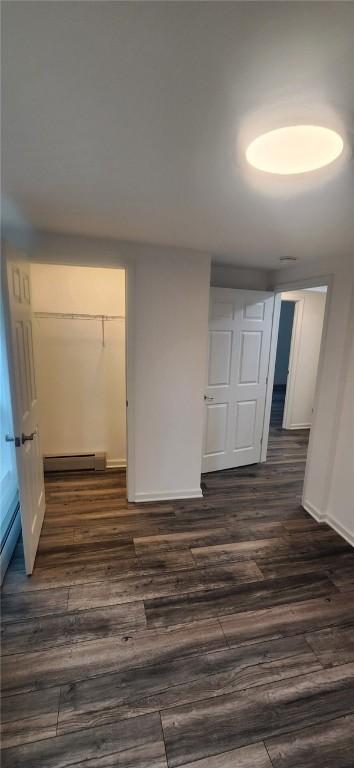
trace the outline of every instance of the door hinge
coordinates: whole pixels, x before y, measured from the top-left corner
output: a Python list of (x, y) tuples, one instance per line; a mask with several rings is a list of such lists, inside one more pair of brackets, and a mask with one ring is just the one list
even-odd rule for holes
[(11, 435), (7, 434), (5, 436), (5, 441), (8, 442), (14, 442), (16, 448), (21, 446), (21, 441), (19, 437), (12, 437)]

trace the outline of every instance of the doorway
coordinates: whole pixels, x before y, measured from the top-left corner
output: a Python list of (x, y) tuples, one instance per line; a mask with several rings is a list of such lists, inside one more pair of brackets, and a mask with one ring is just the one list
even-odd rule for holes
[(269, 438), (267, 454), (267, 461), (272, 461), (276, 457), (289, 455), (292, 460), (297, 459), (304, 478), (306, 461), (314, 410), (327, 298), (327, 285), (282, 292), (279, 297), (280, 301), (279, 324), (277, 336), (271, 406)]
[(40, 414), (41, 445), (45, 471), (104, 470), (126, 470), (126, 413), (125, 310), (125, 269), (115, 269), (33, 263), (31, 269), (34, 328), (35, 358)]
[[(132, 356), (127, 354), (126, 346), (131, 348), (133, 328), (126, 323), (126, 286), (131, 308), (133, 297), (133, 281), (132, 268), (125, 265), (104, 268), (30, 263), (25, 254), (6, 244), (3, 276), (7, 356), (3, 368), (9, 376), (13, 415), (10, 438), (15, 448), (23, 547), (26, 574), (32, 574), (45, 510), (43, 467), (50, 460), (68, 462), (56, 469), (112, 470), (124, 473), (123, 489), (128, 488), (129, 498), (134, 491), (133, 483), (126, 477), (127, 453), (127, 390), (132, 381)], [(129, 462), (131, 479), (134, 471), (134, 462)], [(129, 451), (132, 456), (133, 444), (129, 440)]]
[(271, 414), (271, 423), (282, 426), (289, 369), (290, 354), (295, 308), (295, 302), (282, 299), (280, 313), (278, 339), (275, 364)]

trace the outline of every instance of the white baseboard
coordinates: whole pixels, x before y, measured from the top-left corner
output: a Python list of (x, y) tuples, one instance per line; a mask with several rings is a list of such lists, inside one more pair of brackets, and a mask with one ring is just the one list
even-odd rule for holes
[(134, 502), (138, 503), (142, 502), (157, 501), (161, 501), (182, 499), (199, 498), (203, 496), (201, 488), (195, 488), (197, 489), (179, 490), (175, 490), (159, 492), (139, 492), (135, 494), (134, 498)]
[(326, 517), (326, 515), (322, 512), (310, 502), (308, 500), (304, 499), (302, 501), (302, 505), (305, 510), (318, 522), (324, 522)]
[(290, 426), (283, 427), (284, 429), (289, 430), (309, 429), (311, 428), (311, 423), (300, 423), (298, 424), (293, 424)]
[(354, 547), (354, 534), (351, 532), (344, 526), (334, 519), (331, 515), (327, 515), (325, 521), (342, 537), (352, 546)]
[(354, 534), (345, 527), (329, 514), (320, 512), (316, 507), (309, 502), (303, 499), (302, 505), (305, 510), (318, 522), (322, 522), (326, 523), (352, 546), (354, 547)]
[(107, 459), (106, 463), (107, 469), (122, 468), (126, 468), (126, 459), (116, 459), (112, 458), (114, 459)]

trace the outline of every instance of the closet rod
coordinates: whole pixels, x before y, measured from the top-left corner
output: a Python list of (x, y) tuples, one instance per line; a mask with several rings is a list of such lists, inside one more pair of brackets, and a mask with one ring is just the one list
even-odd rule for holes
[(76, 320), (74, 319), (85, 320), (95, 320), (101, 322), (102, 330), (102, 346), (105, 346), (105, 321), (121, 320), (125, 320), (125, 316), (115, 315), (93, 314), (71, 313), (45, 312), (34, 312), (34, 316), (37, 318)]
[(126, 318), (124, 316), (116, 315), (94, 314), (70, 313), (48, 312), (34, 312), (34, 316), (38, 318), (67, 319), (97, 320), (104, 321), (116, 320), (119, 319), (123, 320)]

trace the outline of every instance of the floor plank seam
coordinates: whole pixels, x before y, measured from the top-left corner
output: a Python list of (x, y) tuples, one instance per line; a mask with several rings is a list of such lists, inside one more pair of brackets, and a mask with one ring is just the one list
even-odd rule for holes
[(220, 617), (217, 617), (217, 621), (221, 629), (223, 636), (225, 640), (225, 647), (226, 649), (230, 649), (232, 648), (223, 628), (220, 619)]
[[(321, 660), (318, 654), (313, 646), (312, 645), (305, 632), (304, 637), (305, 641), (316, 658), (323, 669), (329, 668), (327, 667), (329, 666), (326, 667)], [(322, 628), (325, 629), (327, 629), (327, 627)]]
[(169, 763), (167, 753), (167, 748), (166, 744), (165, 737), (162, 720), (162, 714), (160, 710), (158, 712), (159, 715), (161, 728), (162, 738), (164, 746), (165, 755), (166, 763), (167, 768), (169, 768)]
[(60, 709), (61, 703), (62, 690), (62, 686), (59, 687), (58, 706), (57, 714), (56, 727), (56, 736), (58, 736), (59, 720)]
[(264, 739), (262, 742), (262, 743), (267, 753), (270, 763), (270, 765), (274, 768), (274, 764), (273, 762), (265, 741)]

